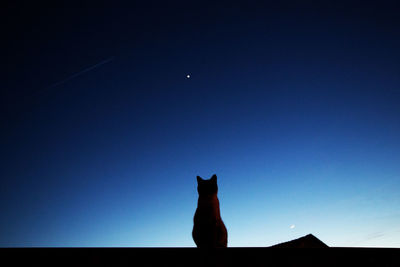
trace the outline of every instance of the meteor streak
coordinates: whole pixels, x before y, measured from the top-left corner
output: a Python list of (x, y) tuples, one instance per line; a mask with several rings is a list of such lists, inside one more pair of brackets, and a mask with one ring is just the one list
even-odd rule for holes
[(44, 89), (49, 89), (55, 87), (71, 80), (81, 75), (98, 67), (105, 64), (110, 62), (115, 59), (113, 58), (115, 57), (111, 57), (98, 63), (81, 71), (74, 74), (62, 80), (51, 85)]

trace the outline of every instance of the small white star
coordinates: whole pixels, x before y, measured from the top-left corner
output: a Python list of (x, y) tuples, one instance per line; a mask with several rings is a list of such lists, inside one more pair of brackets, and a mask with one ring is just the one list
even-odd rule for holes
[(189, 79), (190, 77), (189, 73), (188, 75), (187, 73), (186, 78)]

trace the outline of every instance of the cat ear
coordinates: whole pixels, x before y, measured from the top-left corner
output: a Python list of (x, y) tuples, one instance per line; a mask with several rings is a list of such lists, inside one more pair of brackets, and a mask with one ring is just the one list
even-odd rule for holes
[(199, 176), (197, 176), (197, 182), (199, 183), (204, 180)]
[(213, 181), (217, 182), (217, 177), (215, 173), (211, 178), (210, 180)]

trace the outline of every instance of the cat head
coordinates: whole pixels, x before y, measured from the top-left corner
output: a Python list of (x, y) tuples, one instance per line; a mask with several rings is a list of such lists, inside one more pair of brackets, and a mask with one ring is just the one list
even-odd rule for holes
[(199, 176), (197, 176), (197, 180), (198, 184), (197, 190), (200, 196), (201, 195), (210, 195), (217, 194), (218, 190), (217, 181), (217, 176), (214, 174), (209, 180), (205, 180), (203, 179)]

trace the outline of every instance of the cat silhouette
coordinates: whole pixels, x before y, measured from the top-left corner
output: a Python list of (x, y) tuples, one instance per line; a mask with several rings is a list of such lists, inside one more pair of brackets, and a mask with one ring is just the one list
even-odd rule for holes
[(202, 248), (206, 248), (227, 247), (227, 230), (221, 218), (219, 205), (219, 201), (217, 195), (218, 191), (217, 180), (217, 176), (214, 174), (209, 180), (205, 180), (198, 176), (197, 177), (197, 184), (198, 182), (197, 190), (199, 195), (197, 208), (194, 217), (194, 224), (192, 234), (193, 239), (197, 247)]

